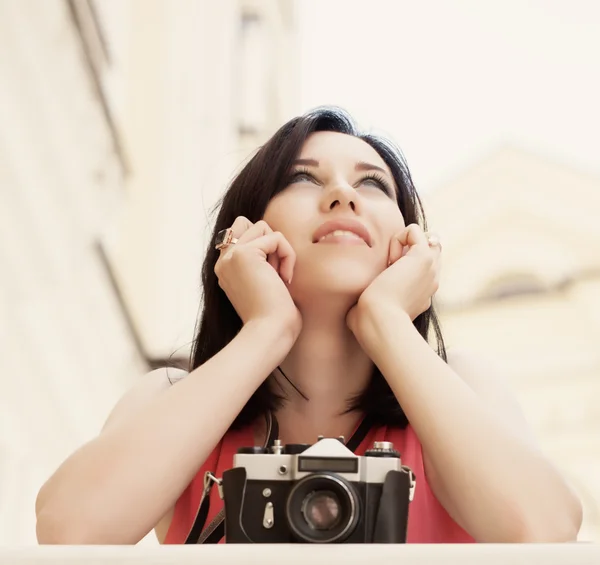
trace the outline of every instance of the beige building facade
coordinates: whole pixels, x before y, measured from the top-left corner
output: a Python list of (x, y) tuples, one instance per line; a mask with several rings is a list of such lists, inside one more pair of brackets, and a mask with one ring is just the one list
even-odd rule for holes
[[(500, 147), (467, 169), (462, 174), (431, 192), (426, 200), (431, 228), (444, 235), (443, 274), (438, 297), (443, 325), (449, 346), (472, 349), (500, 368), (520, 400), (526, 416), (544, 450), (567, 476), (584, 501), (584, 524), (580, 537), (586, 540), (600, 540), (600, 299), (600, 223), (596, 220), (600, 206), (600, 179), (581, 173), (552, 159), (513, 147)], [(507, 460), (507, 473), (519, 471)]]
[(34, 501), (40, 485), (71, 451), (97, 434), (115, 401), (157, 360), (190, 342), (199, 299), (199, 272), (209, 220), (208, 215), (230, 173), (272, 129), (294, 111), (292, 69), (295, 51), (293, 3), (272, 0), (219, 2), (141, 0), (11, 0), (0, 2), (0, 270), (0, 544), (35, 544)]

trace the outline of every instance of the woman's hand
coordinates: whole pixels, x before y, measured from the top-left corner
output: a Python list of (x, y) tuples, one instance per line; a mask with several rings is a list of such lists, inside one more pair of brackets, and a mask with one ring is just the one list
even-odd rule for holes
[(302, 319), (299, 311), (294, 303), (287, 287), (292, 278), (296, 257), (294, 250), (282, 234), (271, 229), (266, 222), (260, 221), (254, 224), (244, 217), (237, 217), (231, 228), (234, 236), (238, 241), (222, 250), (220, 256), (215, 265), (215, 272), (222, 288), (244, 324), (253, 321), (262, 320), (272, 321), (284, 331), (289, 331), (294, 339), (298, 336), (302, 326)]
[(356, 306), (348, 312), (347, 323), (355, 335), (361, 331), (363, 318), (375, 310), (383, 312), (398, 311), (405, 313), (412, 320), (429, 308), (433, 297), (439, 286), (440, 256), (440, 245), (430, 246), (427, 236), (417, 224), (411, 224), (391, 239), (389, 251), (389, 265), (362, 293)]

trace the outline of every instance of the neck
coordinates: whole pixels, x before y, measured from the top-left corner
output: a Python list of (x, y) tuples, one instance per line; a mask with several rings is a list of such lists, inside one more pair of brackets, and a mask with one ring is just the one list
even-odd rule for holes
[(285, 443), (314, 443), (319, 435), (330, 437), (344, 436), (347, 440), (363, 415), (357, 411), (347, 412), (350, 400), (362, 392), (369, 382), (373, 367), (372, 362), (359, 345), (345, 322), (346, 310), (340, 315), (335, 316), (321, 307), (316, 311), (302, 311), (303, 329), (293, 348), (280, 366), (293, 387), (279, 371), (275, 372), (274, 390), (280, 390), (286, 399), (284, 405), (277, 413), (281, 439)]

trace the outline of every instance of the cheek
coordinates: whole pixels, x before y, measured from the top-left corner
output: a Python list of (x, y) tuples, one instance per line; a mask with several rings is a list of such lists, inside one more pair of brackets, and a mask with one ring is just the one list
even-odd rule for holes
[(287, 214), (285, 213), (288, 206), (286, 203), (286, 198), (282, 195), (278, 195), (270, 201), (263, 216), (263, 220), (275, 231), (283, 231), (282, 227), (285, 227)]
[(398, 208), (394, 207), (393, 209), (387, 209), (380, 217), (380, 227), (382, 235), (387, 242), (396, 234), (402, 231), (406, 226), (403, 216)]
[[(300, 203), (286, 195), (282, 195), (277, 197), (271, 201), (267, 208), (263, 217), (264, 221), (275, 231), (281, 232), (291, 243), (300, 236), (299, 229), (301, 222), (302, 213)], [(294, 214), (289, 213), (293, 210)]]
[(275, 224), (283, 226), (291, 224), (291, 216), (313, 217), (318, 211), (318, 201), (319, 191), (310, 186), (296, 186), (288, 187), (271, 199), (265, 211), (264, 219), (269, 223), (268, 217)]

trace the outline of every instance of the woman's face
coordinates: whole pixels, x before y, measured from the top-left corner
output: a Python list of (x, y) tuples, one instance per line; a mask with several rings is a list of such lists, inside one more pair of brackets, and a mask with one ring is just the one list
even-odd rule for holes
[(314, 297), (326, 295), (345, 297), (354, 301), (373, 279), (387, 267), (390, 239), (406, 225), (396, 201), (396, 187), (390, 170), (376, 151), (367, 143), (356, 137), (334, 132), (315, 132), (308, 137), (293, 168), (290, 184), (269, 203), (263, 218), (273, 230), (279, 231), (287, 238), (297, 255), (297, 259), (291, 289), (292, 296), (300, 304)]

